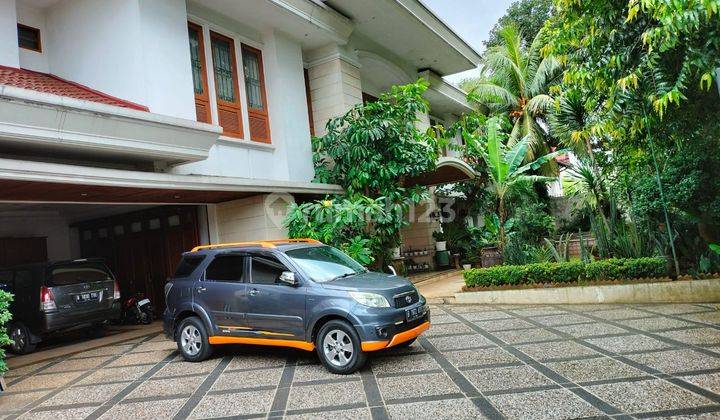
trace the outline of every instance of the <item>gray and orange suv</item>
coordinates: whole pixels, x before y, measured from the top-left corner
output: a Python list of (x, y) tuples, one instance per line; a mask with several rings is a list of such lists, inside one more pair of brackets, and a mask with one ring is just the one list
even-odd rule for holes
[(393, 275), (370, 272), (341, 251), (313, 240), (287, 240), (201, 246), (184, 254), (175, 274), (165, 287), (166, 309), (164, 315), (164, 333), (176, 342), (186, 361), (196, 362), (208, 358), (215, 344), (248, 344), (292, 347), (308, 351), (316, 351), (323, 364), (333, 373), (348, 374), (358, 370), (365, 362), (367, 353), (396, 346), (409, 346), (430, 324), (430, 315), (424, 299), (407, 279)]

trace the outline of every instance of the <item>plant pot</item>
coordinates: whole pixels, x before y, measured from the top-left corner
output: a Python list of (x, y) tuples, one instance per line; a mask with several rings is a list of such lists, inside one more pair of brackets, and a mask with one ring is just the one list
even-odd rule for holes
[(470, 270), (472, 267), (472, 265), (470, 264), (462, 264), (463, 271), (464, 270)]
[(436, 251), (446, 251), (446, 241), (438, 241), (435, 243)]
[(503, 260), (498, 247), (486, 247), (481, 249), (481, 263), (482, 267), (490, 267), (500, 265), (502, 265)]
[(392, 255), (393, 259), (400, 259), (401, 257), (401, 251), (400, 247), (396, 247), (394, 248), (393, 249), (393, 253)]

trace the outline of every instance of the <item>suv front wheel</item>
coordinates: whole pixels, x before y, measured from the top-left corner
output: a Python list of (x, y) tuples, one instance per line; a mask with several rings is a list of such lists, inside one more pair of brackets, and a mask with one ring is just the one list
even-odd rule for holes
[(324, 366), (331, 372), (337, 374), (350, 374), (360, 369), (365, 363), (367, 355), (361, 350), (361, 343), (358, 335), (354, 328), (347, 322), (340, 320), (331, 320), (322, 326), (316, 338), (316, 350), (319, 357)]
[(194, 316), (183, 319), (178, 326), (176, 337), (177, 346), (186, 361), (195, 362), (199, 362), (207, 359), (212, 354), (212, 347), (208, 341), (208, 336), (203, 322), (197, 317)]

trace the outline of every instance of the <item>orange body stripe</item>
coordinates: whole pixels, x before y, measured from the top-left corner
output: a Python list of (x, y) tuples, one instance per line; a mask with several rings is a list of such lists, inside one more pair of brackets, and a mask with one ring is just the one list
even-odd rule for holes
[(389, 340), (384, 340), (386, 341), (367, 341), (362, 343), (361, 345), (362, 351), (366, 352), (370, 352), (384, 349), (388, 347)]
[(212, 336), (207, 339), (211, 345), (228, 344), (246, 344), (285, 347), (290, 347), (308, 351), (312, 351), (316, 348), (313, 343), (295, 340), (273, 339), (245, 337)]
[(389, 341), (370, 341), (362, 343), (362, 350), (366, 352), (381, 350), (383, 349), (392, 347), (408, 341), (419, 336), (430, 327), (430, 322), (427, 321), (422, 324), (414, 328), (397, 334)]

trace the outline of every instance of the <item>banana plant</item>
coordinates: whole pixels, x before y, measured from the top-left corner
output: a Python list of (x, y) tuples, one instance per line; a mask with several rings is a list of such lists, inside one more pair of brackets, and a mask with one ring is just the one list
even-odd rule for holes
[(552, 160), (557, 156), (567, 152), (565, 148), (539, 157), (529, 163), (523, 164), (531, 141), (530, 137), (526, 136), (510, 148), (501, 141), (500, 120), (496, 116), (487, 121), (487, 141), (478, 145), (492, 189), (497, 198), (499, 223), (499, 247), (502, 255), (506, 241), (505, 222), (506, 218), (505, 199), (508, 193), (521, 183), (550, 182), (557, 178), (535, 175), (530, 172), (536, 171), (544, 164)]

